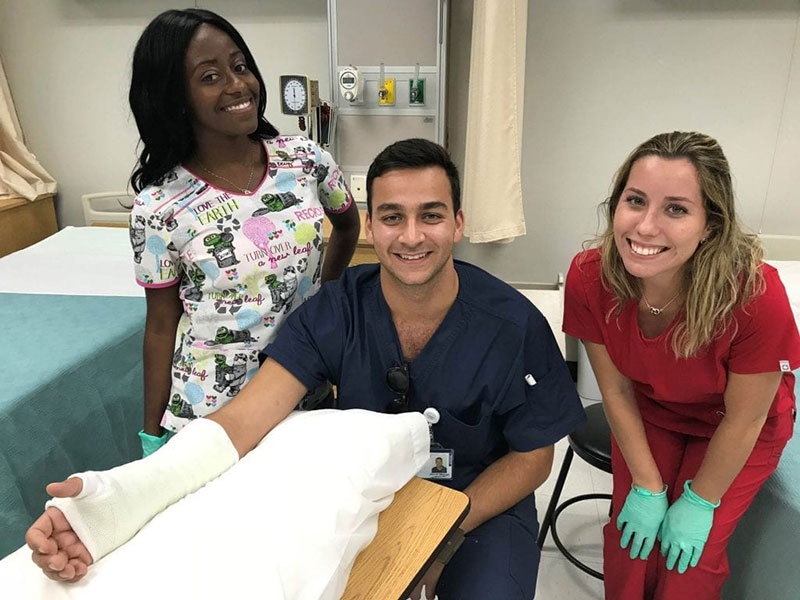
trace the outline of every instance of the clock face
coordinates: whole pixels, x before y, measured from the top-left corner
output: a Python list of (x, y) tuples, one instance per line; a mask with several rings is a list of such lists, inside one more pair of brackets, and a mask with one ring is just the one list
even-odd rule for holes
[(300, 79), (296, 78), (288, 78), (282, 82), (282, 104), (283, 112), (287, 114), (306, 114), (308, 112), (308, 96), (306, 83)]

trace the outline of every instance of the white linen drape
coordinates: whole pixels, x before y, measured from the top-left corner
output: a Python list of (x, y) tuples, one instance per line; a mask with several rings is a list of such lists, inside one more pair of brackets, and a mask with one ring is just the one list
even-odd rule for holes
[(521, 137), (524, 91), (527, 20), (527, 0), (475, 0), (474, 5), (464, 175), (463, 205), (466, 219), (465, 234), (472, 243), (507, 241), (526, 233), (522, 200), (521, 171)]
[(56, 193), (56, 182), (52, 177), (38, 162), (36, 158), (26, 147), (21, 127), (18, 120), (3, 66), (2, 59), (0, 56), (0, 199), (21, 197), (32, 201), (42, 196)]
[[(396, 491), (406, 484), (429, 459), (429, 426), (420, 413), (383, 414), (362, 410), (320, 410), (294, 413), (274, 428), (255, 449), (220, 477), (169, 507), (146, 524), (132, 539), (94, 564), (85, 578), (72, 586), (48, 580), (30, 560), (30, 550), (24, 546), (0, 561), (0, 589), (3, 598), (26, 600), (83, 600), (138, 599), (151, 597), (202, 600), (258, 598), (273, 600), (332, 600), (341, 598), (356, 556), (376, 536), (379, 513), (389, 506)], [(156, 595), (151, 594), (154, 581), (159, 589)]]

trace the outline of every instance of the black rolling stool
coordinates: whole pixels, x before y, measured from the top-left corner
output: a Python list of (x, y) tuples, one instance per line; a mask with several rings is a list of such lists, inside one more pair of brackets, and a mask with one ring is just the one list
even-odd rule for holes
[(569, 445), (545, 516), (542, 522), (538, 539), (538, 546), (542, 548), (548, 532), (551, 528), (554, 543), (563, 555), (573, 564), (588, 574), (602, 580), (603, 574), (585, 565), (572, 555), (564, 546), (558, 536), (556, 526), (557, 518), (564, 509), (577, 502), (592, 499), (611, 499), (612, 495), (599, 493), (584, 494), (569, 499), (558, 505), (558, 503), (574, 454), (578, 456), (593, 466), (611, 474), (611, 448), (610, 429), (600, 402), (586, 407), (587, 423), (583, 428), (570, 434), (568, 438)]

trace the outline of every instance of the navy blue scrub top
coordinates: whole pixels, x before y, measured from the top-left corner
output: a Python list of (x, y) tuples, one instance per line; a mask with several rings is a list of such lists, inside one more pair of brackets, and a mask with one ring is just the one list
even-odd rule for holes
[[(462, 491), (485, 468), (510, 450), (525, 452), (552, 444), (585, 423), (585, 415), (566, 365), (546, 319), (524, 296), (498, 279), (468, 263), (454, 261), (459, 280), (458, 296), (436, 332), (409, 367), (410, 381), (409, 408), (420, 412), (431, 406), (440, 412), (440, 421), (433, 426), (434, 442), (454, 451), (453, 481), (439, 481)], [(391, 367), (403, 365), (401, 346), (389, 310), (381, 291), (379, 265), (364, 265), (347, 269), (338, 281), (330, 282), (292, 314), (265, 353), (287, 369), (310, 390), (327, 380), (338, 387), (338, 407), (390, 412), (392, 400), (397, 396), (387, 385), (386, 374)], [(526, 374), (532, 375), (536, 385), (526, 383)]]

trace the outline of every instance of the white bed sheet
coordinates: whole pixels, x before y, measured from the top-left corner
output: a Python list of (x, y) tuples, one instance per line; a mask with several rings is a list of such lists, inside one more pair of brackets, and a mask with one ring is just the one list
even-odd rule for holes
[(219, 478), (164, 511), (144, 527), (133, 539), (91, 567), (88, 576), (74, 585), (49, 581), (30, 560), (30, 551), (24, 547), (0, 561), (0, 597), (30, 600), (102, 600), (128, 598), (139, 600), (151, 597), (200, 600), (227, 598), (262, 598), (272, 600), (331, 600), (340, 598), (358, 552), (372, 540), (377, 530), (377, 515), (391, 503), (393, 496), (419, 470), (428, 458), (429, 436), (427, 422), (420, 413), (388, 415), (359, 410), (322, 410), (291, 415), (265, 438), (259, 446)]
[(796, 322), (800, 329), (800, 260), (796, 261), (777, 261), (769, 260), (768, 263), (777, 269), (786, 290), (794, 316)]
[(66, 227), (55, 234), (31, 246), (0, 259), (0, 293), (51, 294), (103, 296), (144, 296), (143, 288), (135, 282), (133, 263), (133, 253), (130, 246), (128, 230), (124, 228), (102, 227)]

